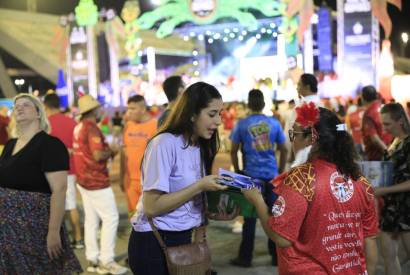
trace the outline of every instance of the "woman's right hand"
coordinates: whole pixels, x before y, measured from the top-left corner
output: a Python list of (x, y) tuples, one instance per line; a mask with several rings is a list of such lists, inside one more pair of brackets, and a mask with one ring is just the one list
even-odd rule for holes
[(198, 183), (199, 186), (201, 191), (218, 191), (227, 189), (229, 187), (217, 183), (218, 181), (218, 176), (212, 175), (208, 175), (199, 180)]
[(62, 247), (60, 233), (58, 230), (52, 231), (53, 230), (49, 230), (47, 236), (47, 251), (50, 259), (53, 260), (58, 258), (62, 253)]

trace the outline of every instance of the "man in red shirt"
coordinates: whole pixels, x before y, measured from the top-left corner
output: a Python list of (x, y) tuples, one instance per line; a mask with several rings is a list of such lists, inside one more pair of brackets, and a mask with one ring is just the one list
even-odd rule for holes
[(229, 104), (223, 111), (221, 115), (222, 122), (224, 127), (224, 130), (228, 130), (229, 131), (233, 129), (234, 125), (234, 115), (231, 111), (231, 107)]
[[(85, 95), (79, 98), (79, 113), (81, 117), (79, 124), (75, 127), (74, 134), (74, 159), (78, 183), (83, 202), (85, 218), (85, 252), (88, 263), (87, 272), (97, 272), (100, 274), (123, 274), (127, 272), (126, 268), (121, 266), (114, 261), (114, 253), (119, 216), (113, 191), (110, 185), (107, 165), (107, 161), (115, 155), (118, 149), (109, 147), (102, 133), (98, 127), (97, 123), (101, 116), (100, 111), (100, 105), (98, 101), (89, 95)], [(100, 220), (102, 220), (101, 236), (99, 249), (97, 241), (97, 236)]]
[(362, 89), (361, 98), (367, 110), (364, 112), (362, 124), (362, 134), (364, 146), (365, 154), (368, 161), (378, 161), (382, 160), (384, 153), (387, 149), (387, 146), (391, 143), (392, 139), (390, 135), (383, 131), (380, 114), (381, 103), (378, 98), (378, 94), (376, 90), (373, 86), (366, 86)]
[(362, 124), (363, 117), (365, 110), (363, 106), (361, 98), (359, 98), (358, 101), (357, 105), (357, 109), (353, 112), (347, 115), (346, 119), (346, 123), (351, 134), (357, 150), (362, 155), (363, 151)]
[(44, 98), (44, 103), (45, 109), (51, 128), (50, 135), (57, 137), (63, 142), (70, 154), (70, 170), (68, 171), (67, 186), (65, 209), (69, 216), (73, 232), (73, 248), (83, 248), (84, 244), (82, 238), (80, 222), (79, 213), (76, 207), (76, 191), (75, 182), (76, 182), (74, 165), (72, 156), (73, 140), (73, 134), (76, 123), (74, 120), (65, 115), (60, 112), (60, 100), (57, 94), (52, 93), (46, 95)]

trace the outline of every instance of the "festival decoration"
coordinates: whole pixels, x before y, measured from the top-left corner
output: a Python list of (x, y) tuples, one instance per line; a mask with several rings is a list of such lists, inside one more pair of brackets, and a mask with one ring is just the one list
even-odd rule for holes
[(296, 108), (297, 117), (296, 118), (296, 122), (302, 126), (304, 128), (313, 127), (319, 120), (319, 111), (315, 104), (313, 102), (309, 102), (309, 103), (304, 102), (301, 106)]
[(392, 27), (392, 23), (387, 11), (387, 3), (390, 3), (394, 5), (400, 10), (401, 10), (402, 5), (401, 0), (371, 0), (372, 8), (373, 15), (376, 17), (382, 26), (384, 30), (386, 39), (390, 39), (389, 38), (391, 34)]
[(279, 28), (280, 32), (284, 34), (287, 43), (290, 44), (296, 40), (296, 37), (295, 39), (298, 30), (299, 22), (298, 24), (298, 19), (296, 16), (290, 17), (289, 17), (285, 15), (285, 16), (282, 17), (282, 22)]
[(246, 27), (252, 30), (257, 29), (257, 21), (253, 14), (248, 9), (254, 9), (269, 17), (280, 16), (285, 14), (286, 5), (282, 1), (272, 0), (268, 1), (264, 0), (226, 0), (222, 1), (218, 0), (163, 0), (160, 6), (154, 10), (143, 14), (137, 21), (142, 29), (150, 29), (155, 23), (164, 19), (157, 31), (157, 37), (162, 38), (172, 33), (175, 27), (182, 23), (191, 22), (200, 25), (210, 24), (222, 18), (233, 18)]
[(90, 26), (95, 25), (98, 21), (98, 17), (99, 15), (97, 6), (94, 4), (93, 0), (80, 0), (80, 1), (78, 5), (75, 9), (75, 11), (76, 21), (79, 26)]
[(309, 27), (311, 18), (314, 13), (314, 5), (313, 0), (290, 0), (287, 6), (286, 14), (287, 16), (292, 18), (293, 17), (297, 14), (299, 14), (299, 25), (297, 28), (297, 35), (298, 43), (301, 44), (303, 43), (303, 35), (307, 28)]
[[(246, 30), (235, 27), (220, 29), (207, 29), (204, 33), (191, 31), (188, 32), (188, 30), (184, 33), (183, 38), (184, 41), (189, 41), (190, 39), (202, 41), (205, 41), (209, 44), (211, 44), (218, 40), (220, 40), (227, 43), (233, 40), (246, 41), (253, 37), (254, 37), (258, 40), (264, 38), (270, 37), (277, 38), (278, 36), (279, 28), (275, 22), (270, 21), (262, 23), (260, 21), (258, 29), (251, 31)], [(282, 19), (273, 21), (278, 21), (278, 25)], [(297, 23), (296, 26), (297, 29)]]
[(392, 98), (391, 88), (392, 84), (392, 78), (394, 74), (394, 65), (393, 56), (391, 50), (391, 42), (386, 39), (382, 43), (382, 48), (380, 54), (378, 65), (379, 88), (379, 92), (385, 100), (391, 100)]
[(53, 48), (57, 49), (59, 53), (59, 56), (58, 61), (60, 66), (63, 66), (65, 62), (66, 58), (66, 51), (69, 44), (68, 33), (68, 29), (61, 26), (56, 26), (53, 31), (53, 36), (51, 40), (51, 44)]
[(121, 16), (125, 23), (125, 32), (126, 38), (125, 49), (127, 52), (130, 63), (135, 65), (140, 63), (140, 58), (138, 55), (138, 51), (141, 47), (142, 41), (139, 34), (140, 27), (137, 19), (140, 14), (140, 7), (138, 1), (133, 0), (131, 1), (126, 1), (123, 8), (121, 12)]

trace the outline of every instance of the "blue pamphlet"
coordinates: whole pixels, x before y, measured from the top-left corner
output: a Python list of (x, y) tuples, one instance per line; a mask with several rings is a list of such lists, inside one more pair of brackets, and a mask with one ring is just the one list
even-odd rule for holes
[(263, 182), (257, 179), (254, 179), (248, 176), (243, 175), (239, 174), (220, 168), (219, 171), (219, 176), (224, 178), (219, 180), (219, 184), (241, 189), (251, 189), (256, 187), (257, 188), (261, 190), (263, 183)]

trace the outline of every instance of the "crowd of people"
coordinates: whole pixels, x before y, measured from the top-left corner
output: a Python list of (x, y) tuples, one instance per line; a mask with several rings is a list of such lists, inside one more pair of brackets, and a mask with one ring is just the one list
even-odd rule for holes
[[(378, 238), (386, 275), (401, 274), (401, 266), (410, 256), (410, 135), (409, 108), (395, 102), (385, 103), (373, 86), (363, 87), (357, 98), (346, 101), (342, 99), (320, 99), (317, 93), (317, 78), (310, 74), (303, 74), (297, 85), (299, 98), (288, 102), (273, 102), (271, 113), (264, 113), (265, 101), (263, 93), (257, 89), (249, 91), (247, 103), (224, 103), (218, 90), (210, 84), (198, 82), (187, 87), (180, 76), (168, 77), (162, 86), (170, 104), (160, 113), (149, 109), (142, 95), (134, 95), (128, 99), (125, 113), (117, 109), (112, 118), (104, 117), (103, 105), (90, 95), (80, 96), (75, 117), (61, 112), (59, 97), (56, 93), (47, 93), (42, 99), (26, 93), (15, 96), (11, 118), (5, 108), (0, 109), (0, 245), (0, 274), (66, 274), (83, 272), (72, 250), (85, 248), (86, 271), (102, 274), (125, 274), (129, 269), (114, 260), (119, 214), (109, 175), (109, 162), (118, 154), (120, 165), (120, 186), (126, 195), (131, 232), (128, 245), (128, 266), (134, 274), (169, 274), (173, 264), (167, 248), (186, 246), (205, 235), (203, 231), (208, 222), (206, 192), (224, 192), (228, 187), (222, 184), (224, 176), (215, 175), (215, 159), (220, 152), (230, 155), (229, 166), (235, 173), (248, 176), (263, 183), (261, 188), (241, 189), (243, 195), (254, 207), (257, 216), (244, 217), (240, 223), (242, 235), (237, 256), (229, 264), (246, 268), (252, 265), (256, 223), (258, 218), (268, 239), (268, 249), (273, 266), (278, 266), (279, 274), (375, 274), (378, 255)], [(373, 186), (360, 169), (360, 161), (382, 161), (392, 163), (393, 180), (382, 186)], [(77, 208), (77, 190), (81, 197), (84, 214), (83, 223)], [(401, 242), (408, 258), (399, 259), (398, 247)], [(70, 232), (65, 229), (64, 215), (69, 222)], [(209, 266), (208, 274), (216, 274)]]

